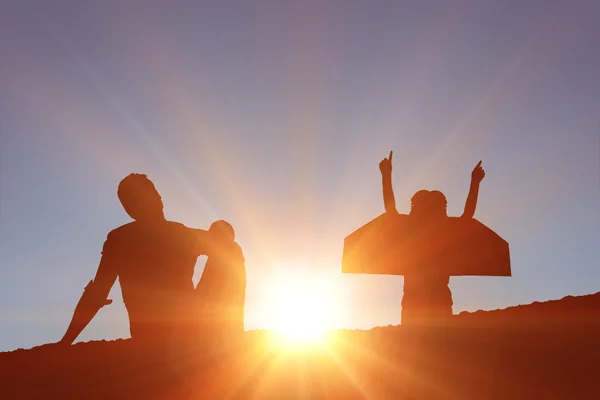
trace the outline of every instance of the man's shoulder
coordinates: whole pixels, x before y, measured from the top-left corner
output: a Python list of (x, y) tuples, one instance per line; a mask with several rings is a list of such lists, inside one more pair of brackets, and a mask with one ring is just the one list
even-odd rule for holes
[(136, 225), (135, 220), (131, 222), (123, 225), (110, 231), (107, 236), (103, 246), (103, 254), (114, 253), (118, 249), (122, 249), (125, 244), (128, 243), (128, 238), (132, 237), (132, 232), (136, 229)]
[(183, 231), (190, 230), (190, 231), (194, 229), (189, 227), (181, 223), (173, 221), (166, 221), (167, 228), (168, 227), (172, 229), (178, 229)]
[(166, 221), (165, 230), (171, 236), (180, 238), (182, 240), (195, 240), (196, 236), (197, 230), (189, 227), (181, 223), (172, 221)]
[(136, 228), (137, 224), (133, 221), (114, 229), (108, 233), (106, 239), (104, 243), (104, 249), (112, 248), (112, 249), (121, 247), (123, 243), (128, 242), (127, 238), (131, 237), (133, 232)]
[(114, 229), (108, 233), (107, 238), (108, 239), (115, 239), (123, 236), (128, 234), (136, 229), (138, 224), (137, 225), (136, 221), (132, 221), (132, 222), (122, 225), (119, 227)]

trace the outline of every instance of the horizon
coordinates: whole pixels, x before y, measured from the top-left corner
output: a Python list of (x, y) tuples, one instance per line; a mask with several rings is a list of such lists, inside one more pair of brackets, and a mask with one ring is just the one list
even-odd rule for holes
[[(511, 1), (493, 5), (464, 0), (451, 4), (437, 1), (400, 5), (393, 1), (274, 4), (268, 2), (201, 4), (179, 0), (168, 5), (129, 3), (12, 2), (0, 5), (0, 94), (0, 315), (4, 323), (0, 336), (0, 351), (32, 347), (61, 339), (85, 285), (93, 278), (107, 233), (130, 221), (115, 195), (119, 181), (131, 172), (147, 174), (163, 198), (166, 218), (205, 230), (214, 220), (225, 219), (232, 224), (247, 261), (246, 330), (275, 328), (281, 315), (276, 304), (288, 289), (327, 299), (326, 325), (332, 329), (367, 329), (400, 323), (403, 278), (399, 276), (341, 274), (343, 238), (384, 212), (378, 162), (394, 150), (393, 181), (399, 213), (408, 213), (412, 194), (421, 189), (439, 189), (448, 197), (448, 216), (460, 216), (468, 190), (471, 171), (480, 159), (486, 174), (481, 186), (475, 217), (510, 243), (512, 277), (454, 277), (450, 280), (455, 312), (493, 309), (600, 292), (600, 127), (600, 50), (594, 40), (600, 33), (597, 17), (600, 6), (584, 0), (572, 2)], [(77, 341), (129, 338), (127, 318), (118, 283), (109, 294), (113, 304), (101, 310)], [(206, 259), (200, 256), (193, 281), (197, 283)]]

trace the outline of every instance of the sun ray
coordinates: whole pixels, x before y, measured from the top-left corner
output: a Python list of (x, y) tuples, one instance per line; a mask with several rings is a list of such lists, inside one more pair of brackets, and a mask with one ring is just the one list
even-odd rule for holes
[[(347, 366), (361, 366), (370, 365), (369, 369), (373, 370), (386, 371), (388, 375), (394, 376), (397, 380), (401, 381), (405, 380), (419, 383), (425, 385), (434, 385), (434, 382), (424, 382), (423, 377), (419, 376), (416, 371), (408, 368), (404, 365), (392, 362), (389, 357), (374, 350), (356, 340), (347, 341), (338, 336), (335, 342), (335, 346), (329, 346), (330, 349), (337, 350), (340, 354), (336, 357), (341, 358), (350, 355), (355, 359), (351, 362), (342, 362)], [(355, 381), (361, 380), (361, 374), (359, 370), (354, 371), (346, 370), (346, 373)], [(385, 377), (382, 375), (380, 379), (384, 381)], [(366, 388), (362, 389), (366, 391), (371, 391)], [(415, 352), (415, 349), (408, 350)], [(356, 359), (361, 359), (360, 363)]]
[[(35, 14), (51, 35), (67, 55), (71, 58), (90, 81), (93, 87), (102, 95), (105, 100), (126, 124), (141, 143), (158, 161), (162, 163), (172, 176), (182, 185), (184, 189), (192, 194), (196, 198), (198, 198), (198, 194), (186, 179), (183, 178), (183, 173), (177, 166), (167, 155), (155, 140), (143, 124), (130, 110), (123, 99), (100, 75), (91, 63), (81, 55), (78, 50), (51, 19), (40, 11), (36, 9)], [(210, 205), (203, 201), (200, 204), (211, 216), (216, 214)]]
[(342, 360), (335, 353), (331, 346), (325, 346), (325, 350), (327, 354), (330, 358), (345, 376), (350, 380), (355, 388), (357, 388), (364, 397), (365, 398), (369, 397), (366, 390), (363, 385), (361, 385), (356, 376), (351, 373), (348, 368)]

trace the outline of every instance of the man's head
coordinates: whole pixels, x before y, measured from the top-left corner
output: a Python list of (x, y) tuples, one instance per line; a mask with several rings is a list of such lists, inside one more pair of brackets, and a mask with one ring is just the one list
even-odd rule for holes
[(219, 220), (212, 223), (208, 231), (215, 235), (219, 239), (235, 241), (235, 232), (232, 226), (227, 222), (223, 220)]
[(432, 191), (424, 190), (420, 190), (411, 198), (411, 210), (410, 214), (419, 217), (432, 218), (443, 217), (447, 217), (446, 209), (447, 205), (447, 201), (443, 193), (436, 190)]
[(148, 221), (164, 219), (163, 209), (163, 205), (161, 197), (150, 180), (143, 174), (136, 174), (132, 173), (126, 177), (120, 182), (117, 193), (120, 201), (128, 215), (137, 221)]

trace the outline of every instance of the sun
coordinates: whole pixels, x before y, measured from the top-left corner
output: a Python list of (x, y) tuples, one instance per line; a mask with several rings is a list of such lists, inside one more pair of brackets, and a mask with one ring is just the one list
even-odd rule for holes
[(320, 340), (331, 327), (333, 308), (331, 295), (324, 286), (309, 281), (295, 280), (279, 281), (272, 293), (272, 323), (274, 330), (289, 342), (303, 342)]

